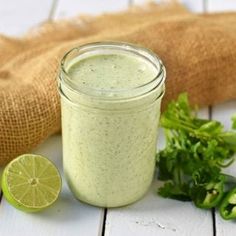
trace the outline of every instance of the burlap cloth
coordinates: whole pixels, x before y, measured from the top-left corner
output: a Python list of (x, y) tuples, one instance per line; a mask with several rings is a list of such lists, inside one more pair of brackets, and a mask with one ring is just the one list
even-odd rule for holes
[(70, 48), (89, 42), (103, 40), (120, 40), (140, 44), (153, 50), (161, 57), (167, 69), (168, 76), (166, 94), (164, 98), (164, 105), (171, 99), (175, 98), (180, 92), (187, 91), (192, 102), (203, 106), (210, 105), (231, 99), (236, 98), (236, 13), (202, 15), (196, 15), (188, 12), (184, 7), (175, 4), (158, 6), (153, 4), (121, 13), (96, 17), (79, 17), (67, 22), (47, 23), (36, 29), (21, 39), (16, 39), (0, 36), (0, 166), (18, 155), (30, 151), (50, 135), (60, 130), (60, 106), (56, 80), (61, 57)]

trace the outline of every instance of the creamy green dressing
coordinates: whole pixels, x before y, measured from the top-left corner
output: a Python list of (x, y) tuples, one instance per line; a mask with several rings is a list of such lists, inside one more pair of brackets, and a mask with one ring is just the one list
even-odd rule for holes
[[(157, 128), (160, 110), (160, 100), (155, 100), (160, 91), (156, 91), (152, 92), (152, 96), (147, 95), (131, 100), (117, 100), (113, 103), (105, 102), (96, 97), (92, 98), (85, 94), (75, 95), (71, 89), (64, 88), (64, 94), (74, 102), (62, 99), (63, 152), (64, 171), (70, 187), (77, 198), (85, 202), (95, 205), (105, 207), (115, 207), (125, 205), (133, 202), (142, 197), (147, 190), (151, 183), (154, 171), (157, 133)], [(123, 53), (117, 53), (115, 54), (107, 54), (93, 55), (80, 59), (76, 58), (69, 63), (66, 69), (68, 75), (73, 83), (77, 84), (79, 88), (84, 87), (101, 91), (111, 91), (111, 93), (105, 93), (105, 95), (111, 96), (112, 92), (123, 89), (128, 90), (132, 93), (132, 88), (138, 87), (148, 83), (154, 79), (157, 74), (157, 70), (153, 64), (140, 57)]]
[(87, 86), (94, 89), (113, 90), (134, 88), (142, 85), (147, 83), (151, 80), (155, 78), (156, 74), (156, 69), (151, 63), (147, 63), (146, 60), (129, 55), (125, 54), (110, 54), (106, 55), (94, 55), (84, 59), (77, 61), (73, 64), (67, 69), (69, 77), (73, 80), (79, 85)]

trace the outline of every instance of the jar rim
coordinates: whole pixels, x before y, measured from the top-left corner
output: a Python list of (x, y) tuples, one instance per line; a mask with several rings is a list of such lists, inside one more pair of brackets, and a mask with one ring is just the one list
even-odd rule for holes
[[(84, 44), (80, 46), (70, 49), (63, 57), (61, 61), (60, 68), (61, 69), (59, 77), (60, 82), (68, 88), (74, 92), (81, 93), (88, 96), (97, 97), (101, 99), (108, 100), (119, 100), (123, 98), (129, 98), (139, 96), (151, 91), (155, 88), (159, 88), (164, 83), (166, 76), (166, 71), (164, 66), (160, 58), (153, 52), (151, 50), (141, 46), (125, 42), (117, 41), (98, 41), (100, 42), (95, 42)], [(150, 62), (157, 69), (157, 73), (154, 78), (146, 83), (139, 85), (135, 87), (118, 89), (102, 89), (92, 88), (82, 84), (79, 85), (72, 80), (66, 70), (65, 65), (69, 57), (73, 52), (77, 52), (79, 56), (91, 50), (100, 50), (102, 49), (115, 49), (128, 52), (137, 56), (142, 57)], [(120, 96), (105, 96), (110, 93), (114, 94), (118, 94)], [(148, 88), (145, 91), (144, 88)], [(130, 95), (132, 91), (132, 97)], [(101, 94), (102, 91), (103, 97)]]

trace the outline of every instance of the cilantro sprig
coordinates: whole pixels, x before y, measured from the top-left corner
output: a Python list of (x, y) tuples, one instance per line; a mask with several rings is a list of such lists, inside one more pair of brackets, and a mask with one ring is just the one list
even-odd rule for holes
[[(166, 147), (157, 154), (158, 178), (164, 182), (163, 186), (159, 188), (158, 192), (162, 197), (175, 199), (185, 201), (193, 201), (197, 207), (204, 208), (210, 208), (218, 206), (225, 194), (229, 189), (229, 181), (231, 188), (234, 177), (224, 174), (222, 170), (232, 164), (234, 160), (234, 154), (236, 151), (236, 131), (225, 131), (223, 126), (219, 121), (197, 118), (196, 109), (191, 108), (189, 104), (187, 94), (181, 94), (176, 101), (171, 101), (165, 112), (162, 114), (160, 122), (165, 131), (166, 143)], [(232, 117), (232, 128), (236, 130), (236, 118)], [(233, 181), (233, 186), (236, 187), (236, 182)], [(235, 213), (236, 211), (236, 201), (235, 203)]]

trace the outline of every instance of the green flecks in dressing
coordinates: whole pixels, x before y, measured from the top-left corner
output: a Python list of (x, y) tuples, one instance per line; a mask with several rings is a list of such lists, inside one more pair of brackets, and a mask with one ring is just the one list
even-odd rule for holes
[(95, 55), (88, 57), (76, 62), (67, 69), (69, 76), (79, 85), (85, 85), (90, 88), (99, 89), (109, 90), (118, 89), (125, 89), (134, 88), (145, 84), (154, 79), (156, 75), (156, 69), (152, 64), (141, 58), (137, 59), (137, 57), (124, 54), (105, 54), (103, 55)]

